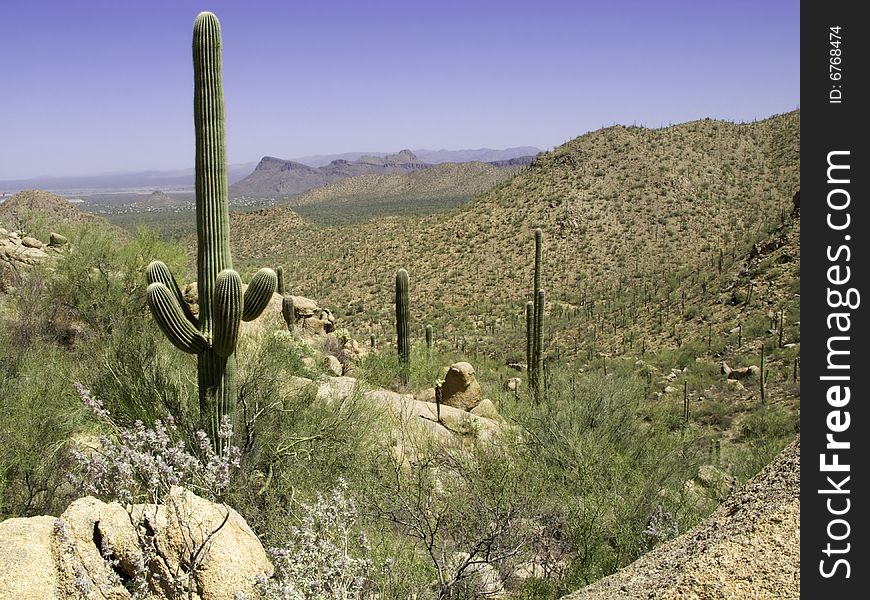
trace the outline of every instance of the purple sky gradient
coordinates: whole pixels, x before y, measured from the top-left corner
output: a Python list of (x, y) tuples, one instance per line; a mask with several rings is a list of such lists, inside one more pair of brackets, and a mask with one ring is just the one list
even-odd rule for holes
[(194, 19), (199, 10), (213, 10), (222, 23), (229, 162), (238, 164), (270, 155), (284, 158), (351, 151), (397, 151), (403, 148), (451, 149), (532, 145), (545, 149), (604, 125), (637, 123), (652, 127), (707, 117), (746, 121), (792, 110), (799, 106), (799, 1), (521, 1), (352, 1), (124, 0), (2, 0), (0, 14), (0, 179), (192, 167), (193, 155), (191, 33)]

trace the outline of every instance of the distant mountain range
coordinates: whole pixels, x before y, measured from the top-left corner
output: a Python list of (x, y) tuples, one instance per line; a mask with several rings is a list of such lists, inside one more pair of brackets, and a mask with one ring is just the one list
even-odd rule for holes
[[(459, 163), (476, 161), (490, 163), (537, 155), (542, 150), (531, 146), (520, 146), (501, 150), (488, 148), (453, 150), (442, 149), (438, 150), (418, 149), (410, 151), (421, 161), (430, 164), (437, 164), (449, 162)], [(384, 152), (350, 152), (341, 154), (313, 155), (289, 159), (313, 167), (323, 167), (336, 160), (357, 161), (366, 156), (376, 156), (383, 157), (389, 154)]]
[[(517, 166), (529, 163), (541, 151), (531, 145), (500, 150), (486, 148), (462, 150), (403, 150), (397, 153), (373, 152), (353, 152), (329, 155), (315, 155), (287, 160), (265, 156), (258, 164), (248, 163), (232, 164), (228, 166), (228, 177), (233, 197), (241, 195), (260, 197), (279, 195), (290, 196), (355, 175), (402, 173), (446, 162), (460, 163), (478, 161), (500, 166)], [(0, 181), (0, 197), (25, 189), (44, 189), (71, 195), (140, 189), (144, 192), (157, 189), (192, 188), (194, 184), (194, 168), (178, 170), (111, 173), (95, 175), (57, 177), (47, 176), (24, 179)]]
[[(252, 173), (244, 179), (230, 186), (230, 195), (234, 197), (278, 198), (298, 195), (309, 190), (361, 175), (380, 175), (403, 174), (433, 167), (435, 163), (424, 161), (414, 152), (406, 149), (394, 154), (378, 155), (364, 154), (353, 160), (338, 158), (320, 167), (313, 167), (294, 160), (284, 160), (272, 157), (263, 158)], [(458, 158), (462, 156), (504, 156), (504, 151), (438, 151), (432, 156), (444, 158), (449, 155)], [(496, 160), (490, 165), (500, 167), (513, 167), (531, 163), (534, 155)], [(472, 162), (466, 160), (450, 162)]]

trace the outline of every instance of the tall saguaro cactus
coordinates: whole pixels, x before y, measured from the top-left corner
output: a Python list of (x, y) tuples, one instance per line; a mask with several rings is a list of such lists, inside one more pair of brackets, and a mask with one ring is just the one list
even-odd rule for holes
[(395, 298), (397, 342), (400, 365), (400, 378), (403, 385), (407, 385), (409, 380), (410, 362), (410, 356), (409, 317), (410, 313), (409, 302), (409, 275), (405, 269), (400, 269), (396, 276), (396, 293)]
[(221, 34), (218, 19), (211, 12), (202, 12), (196, 17), (193, 34), (194, 88), (194, 115), (196, 140), (195, 173), (197, 240), (197, 284), (200, 310), (198, 318), (193, 315), (181, 294), (178, 284), (164, 263), (155, 260), (147, 268), (147, 301), (156, 322), (174, 345), (183, 351), (197, 355), (200, 414), (201, 423), (216, 444), (223, 415), (231, 415), (237, 398), (235, 353), (240, 321), (249, 321), (259, 317), (277, 288), (277, 277), (273, 270), (265, 268), (256, 273), (243, 296), (240, 277), (232, 268), (229, 239), (228, 193), (224, 103), (221, 68)]
[(535, 401), (540, 401), (540, 381), (543, 375), (542, 337), (544, 291), (541, 289), (542, 267), (542, 255), (543, 237), (541, 228), (535, 228), (535, 247), (533, 293), (533, 299), (530, 303), (531, 309), (527, 305), (527, 357), (529, 386)]
[(533, 395), (536, 402), (540, 402), (541, 398), (541, 387), (543, 376), (543, 325), (545, 298), (545, 290), (539, 289), (536, 298), (536, 310), (534, 322), (534, 332), (535, 336), (533, 342), (534, 364), (534, 368)]
[(528, 301), (525, 306), (526, 328), (526, 358), (527, 370), (529, 377), (529, 385), (531, 385), (531, 376), (534, 366), (534, 322), (535, 318), (534, 311), (534, 301)]

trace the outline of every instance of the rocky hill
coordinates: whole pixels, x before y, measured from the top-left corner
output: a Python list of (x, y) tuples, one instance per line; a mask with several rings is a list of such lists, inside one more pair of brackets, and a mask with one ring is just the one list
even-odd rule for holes
[(800, 597), (800, 444), (799, 437), (756, 476), (730, 497), (707, 519), (688, 532), (660, 546), (620, 571), (568, 596), (562, 600), (631, 600), (642, 598), (661, 600), (734, 598), (766, 600), (770, 598), (795, 599)]
[(405, 173), (430, 166), (422, 162), (409, 150), (404, 150), (398, 153), (388, 155), (384, 157), (365, 155), (353, 161), (337, 159), (322, 167), (310, 167), (301, 163), (265, 156), (249, 176), (230, 186), (230, 194), (234, 197), (268, 197), (273, 198), (297, 195), (310, 189), (357, 175), (372, 174)]
[(81, 211), (65, 198), (43, 190), (23, 190), (0, 202), (0, 222), (8, 229), (14, 229), (22, 222), (37, 214), (49, 225), (54, 225), (67, 223), (86, 224), (98, 223), (105, 224), (104, 220), (92, 214)]
[(357, 222), (388, 215), (425, 214), (446, 210), (467, 201), (477, 194), (488, 190), (512, 177), (522, 165), (516, 165), (511, 168), (499, 167), (479, 162), (445, 163), (408, 173), (378, 174), (361, 175), (344, 179), (334, 183), (315, 188), (288, 200), (284, 205), (320, 223), (330, 223), (322, 217), (326, 214), (336, 214), (334, 222), (341, 216), (341, 223)]

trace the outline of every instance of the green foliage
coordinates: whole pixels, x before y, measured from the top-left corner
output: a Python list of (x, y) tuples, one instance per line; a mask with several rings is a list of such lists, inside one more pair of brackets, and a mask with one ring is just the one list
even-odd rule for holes
[(539, 406), (502, 399), (502, 407), (513, 407), (514, 417), (523, 427), (532, 443), (536, 471), (546, 478), (549, 488), (555, 492), (546, 499), (568, 531), (574, 548), (580, 550), (566, 577), (573, 587), (592, 581), (635, 559), (646, 546), (643, 530), (659, 502), (675, 515), (681, 531), (698, 520), (697, 508), (682, 498), (683, 482), (692, 477), (701, 459), (689, 444), (670, 431), (667, 414), (659, 410), (648, 412), (646, 419), (639, 419), (640, 400), (643, 396), (644, 383), (638, 378), (605, 376), (599, 371), (578, 375), (556, 369), (550, 376), (548, 392)]
[(65, 484), (65, 475), (72, 465), (67, 451), (71, 437), (86, 435), (86, 419), (81, 406), (77, 405), (71, 382), (73, 369), (62, 348), (46, 340), (36, 339), (25, 346), (10, 343), (10, 329), (4, 326), (0, 331), (0, 396), (3, 400), (3, 409), (0, 413), (0, 434), (4, 442), (0, 445), (0, 520), (11, 517), (45, 514), (59, 514), (68, 504), (72, 492)]

